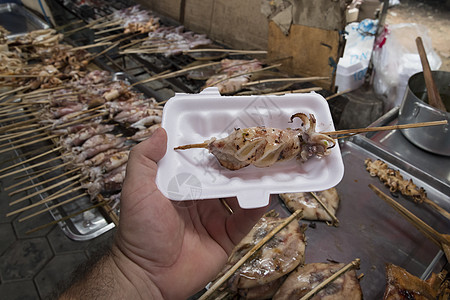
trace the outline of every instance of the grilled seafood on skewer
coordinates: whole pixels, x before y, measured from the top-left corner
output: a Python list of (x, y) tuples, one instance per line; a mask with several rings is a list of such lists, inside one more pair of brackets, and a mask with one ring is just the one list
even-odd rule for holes
[[(276, 234), (264, 245), (247, 261), (219, 288), (211, 299), (219, 299), (218, 294), (222, 295), (226, 294), (230, 296), (238, 294), (244, 299), (270, 299), (281, 284), (286, 275), (288, 274), (298, 266), (303, 264), (306, 245), (306, 225), (298, 222), (291, 222)], [(218, 279), (231, 268), (255, 245), (259, 242), (276, 227), (284, 221), (275, 211), (269, 211), (260, 219), (246, 236), (234, 248), (224, 268), (217, 276)]]
[(335, 146), (335, 142), (333, 138), (315, 131), (316, 121), (314, 115), (308, 116), (302, 113), (298, 113), (291, 116), (291, 121), (298, 116), (302, 121), (302, 127), (294, 129), (289, 128), (282, 130), (283, 129), (260, 127), (254, 127), (242, 129), (236, 129), (227, 137), (220, 139), (213, 138), (201, 144), (193, 144), (176, 147), (175, 150), (182, 150), (194, 148), (206, 148), (216, 157), (221, 165), (226, 168), (232, 170), (237, 170), (245, 167), (249, 165), (253, 165), (257, 167), (268, 167), (278, 162), (296, 158), (303, 162), (314, 156), (325, 156), (329, 154), (331, 148)]
[[(289, 299), (300, 299), (323, 281), (341, 269), (345, 265), (341, 263), (313, 263), (299, 266), (296, 270), (289, 274), (287, 278), (272, 299), (276, 300)], [(359, 300), (363, 297), (362, 292), (355, 270), (349, 270), (330, 283), (310, 299), (344, 299)]]
[[(279, 194), (279, 196), (288, 209), (293, 212), (299, 209), (303, 209), (303, 219), (308, 220), (318, 220), (322, 221), (333, 222), (333, 220), (329, 213), (322, 206), (314, 197), (311, 192), (301, 192), (297, 193), (283, 193)], [(317, 192), (316, 193), (317, 196), (332, 214), (334, 215), (339, 205), (340, 200), (336, 188), (331, 188), (326, 190)]]

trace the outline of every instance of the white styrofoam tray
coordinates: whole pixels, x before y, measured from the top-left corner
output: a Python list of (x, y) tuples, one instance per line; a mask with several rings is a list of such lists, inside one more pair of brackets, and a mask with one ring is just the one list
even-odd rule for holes
[(173, 150), (177, 146), (195, 143), (201, 143), (213, 137), (222, 138), (227, 136), (236, 128), (246, 128), (256, 126), (262, 126), (278, 128), (300, 127), (300, 119), (296, 118), (293, 123), (288, 123), (292, 114), (299, 113), (314, 114), (317, 121), (316, 131), (333, 131), (334, 127), (327, 101), (320, 95), (315, 93), (303, 94), (289, 94), (281, 96), (221, 96), (216, 88), (208, 88), (199, 94), (177, 94), (166, 103), (163, 114), (162, 126), (168, 133), (167, 153), (158, 163), (158, 170), (156, 180), (158, 187), (165, 196), (173, 200), (189, 200), (206, 199), (237, 196), (241, 208), (255, 208), (267, 205), (271, 194), (294, 192), (321, 191), (337, 185), (343, 177), (344, 167), (338, 143), (331, 151), (330, 155), (320, 158), (314, 157), (303, 163), (295, 159), (279, 163), (266, 168), (250, 166), (234, 171), (222, 167), (213, 155), (206, 149)]

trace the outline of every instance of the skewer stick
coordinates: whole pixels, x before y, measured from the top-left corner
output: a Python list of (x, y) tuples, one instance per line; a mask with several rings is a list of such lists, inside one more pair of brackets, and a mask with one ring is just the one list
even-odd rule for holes
[(76, 175), (71, 177), (52, 185), (40, 190), (33, 193), (29, 195), (27, 195), (21, 198), (11, 202), (8, 204), (11, 206), (24, 201), (42, 193), (52, 189), (59, 186), (76, 179), (80, 178), (82, 175), (83, 174), (78, 174)]
[[(437, 121), (417, 123), (401, 125), (388, 126), (376, 127), (372, 127), (357, 129), (343, 130), (331, 132), (322, 132), (322, 134), (331, 135), (335, 135), (349, 133), (358, 134), (358, 133), (374, 131), (391, 130), (395, 129), (412, 128), (441, 125), (447, 124), (447, 120), (442, 121)], [(197, 144), (191, 144), (179, 146), (174, 148), (174, 150), (183, 150), (195, 148), (207, 148), (209, 143), (199, 143)]]
[(237, 263), (233, 266), (219, 279), (198, 299), (201, 300), (205, 300), (231, 276), (232, 276), (235, 271), (241, 266), (257, 251), (276, 234), (280, 231), (291, 222), (302, 215), (302, 210), (297, 210), (269, 233), (247, 252)]
[(10, 196), (12, 196), (21, 192), (27, 190), (37, 187), (65, 176), (70, 174), (76, 171), (80, 170), (80, 168), (75, 168), (77, 169), (70, 170), (64, 173), (51, 178), (37, 183), (30, 186), (25, 187), (14, 191), (8, 194)]
[[(24, 129), (34, 128), (35, 127), (40, 126), (42, 125), (37, 123), (33, 123), (31, 124), (20, 126), (15, 127), (0, 133), (0, 134), (6, 132), (13, 132), (20, 131)], [(17, 124), (19, 123), (14, 123)], [(39, 128), (40, 129), (43, 127)]]
[(48, 96), (48, 92), (54, 91), (66, 88), (70, 86), (67, 84), (63, 84), (55, 87), (44, 89), (42, 88), (34, 90), (35, 91), (28, 92), (24, 94), (19, 94), (16, 96), (23, 97), (27, 97), (32, 95), (41, 94), (47, 94)]
[(110, 42), (103, 42), (94, 44), (86, 45), (76, 47), (68, 50), (70, 51), (74, 51), (86, 49), (93, 48), (97, 47), (102, 46), (110, 45), (112, 43)]
[(328, 208), (323, 202), (316, 194), (315, 192), (310, 192), (310, 193), (315, 199), (323, 208), (332, 219), (333, 220), (332, 225), (336, 227), (340, 226), (339, 225), (339, 221), (337, 218)]
[[(437, 245), (442, 248), (446, 245), (446, 246), (450, 246), (450, 235), (440, 233), (424, 222), (396, 201), (385, 194), (379, 189), (373, 185), (369, 183), (369, 188), (371, 188), (379, 197), (390, 205), (408, 221), (420, 231), (428, 238)], [(448, 259), (450, 259), (449, 253), (445, 253)]]
[(46, 126), (33, 129), (34, 130), (25, 131), (17, 133), (10, 133), (6, 136), (4, 135), (5, 137), (0, 139), (0, 141), (7, 140), (5, 139), (17, 138), (21, 136), (28, 135), (37, 132), (47, 129), (52, 126), (51, 124)]
[(100, 112), (102, 113), (92, 115), (69, 122), (62, 124), (56, 126), (56, 129), (60, 129), (65, 127), (73, 125), (80, 124), (85, 121), (95, 118), (107, 115), (110, 113), (106, 112)]
[(179, 146), (174, 148), (174, 150), (184, 150), (196, 148), (206, 148), (208, 147), (208, 143), (200, 143), (196, 144), (191, 144)]
[(308, 93), (314, 91), (319, 91), (324, 89), (320, 87), (310, 87), (312, 88), (296, 89), (298, 90), (284, 91), (276, 92), (272, 93), (262, 94), (260, 95), (281, 95), (295, 93)]
[(399, 129), (414, 128), (431, 126), (444, 125), (448, 123), (448, 121), (446, 120), (443, 120), (439, 121), (423, 122), (407, 124), (399, 125), (386, 126), (376, 127), (371, 127), (355, 129), (343, 130), (328, 132), (322, 132), (320, 133), (328, 135), (353, 134), (357, 134), (361, 133), (379, 131), (383, 131)]
[(112, 19), (102, 23), (98, 23), (90, 27), (93, 29), (98, 29), (105, 28), (110, 26), (114, 26), (122, 23), (122, 20)]
[(190, 71), (203, 68), (220, 64), (222, 62), (211, 62), (213, 63), (208, 63), (199, 65), (173, 72), (162, 75), (156, 75), (144, 80), (136, 82), (130, 85), (130, 87), (132, 87), (136, 85), (150, 82), (156, 80), (169, 78), (178, 76), (189, 71)]
[(78, 212), (71, 214), (67, 216), (51, 222), (40, 226), (33, 229), (27, 231), (26, 234), (29, 234), (34, 232), (40, 230), (58, 223), (69, 219), (74, 217), (85, 212), (98, 207), (104, 205), (103, 201), (88, 208), (82, 210)]
[[(18, 127), (19, 127), (22, 125), (26, 125), (30, 123), (36, 123), (36, 119), (34, 118), (35, 119), (31, 119), (14, 123), (9, 125), (3, 126), (0, 129), (0, 133), (7, 132), (12, 131), (10, 130), (16, 131)], [(39, 124), (35, 124), (35, 126), (39, 126)]]
[(329, 96), (325, 98), (327, 101), (339, 96), (349, 92), (351, 91), (351, 89), (347, 89), (347, 90), (342, 91)]
[(184, 51), (183, 52), (184, 54), (188, 53), (203, 52), (222, 52), (240, 54), (267, 54), (268, 52), (264, 50), (241, 50), (227, 49), (219, 48), (215, 49), (211, 48), (199, 48), (197, 49), (192, 49)]
[(145, 38), (140, 39), (133, 41), (130, 42), (130, 43), (120, 46), (119, 49), (123, 49), (128, 48), (134, 45), (144, 41), (148, 39), (147, 37)]
[(17, 221), (22, 222), (31, 218), (35, 216), (39, 215), (43, 213), (61, 206), (74, 201), (78, 199), (88, 195), (88, 193), (83, 193), (81, 194), (76, 196), (61, 202), (54, 205), (48, 207), (44, 209), (31, 214), (19, 219), (19, 220)]
[(84, 21), (80, 19), (81, 20), (77, 20), (60, 26), (55, 27), (54, 29), (58, 31), (62, 31), (61, 30), (71, 26), (79, 24), (84, 22)]
[(130, 34), (128, 33), (121, 32), (121, 33), (116, 34), (94, 39), (94, 42), (100, 42), (111, 41), (119, 37)]
[(294, 78), (278, 78), (268, 79), (253, 81), (246, 83), (241, 86), (245, 87), (269, 82), (295, 82), (299, 83), (315, 81), (319, 80), (323, 80), (330, 79), (329, 77), (319, 77), (315, 76), (317, 77)]
[(62, 157), (55, 157), (51, 159), (43, 162), (40, 162), (36, 164), (26, 167), (16, 170), (6, 174), (0, 175), (0, 179), (16, 174), (30, 169), (33, 168), (46, 164), (57, 159), (59, 159)]
[(114, 212), (110, 205), (110, 201), (105, 201), (103, 196), (100, 193), (97, 197), (99, 200), (99, 202), (105, 202), (105, 206), (103, 207), (106, 212), (110, 217), (113, 222), (116, 226), (119, 225), (119, 219), (118, 215)]
[(50, 74), (45, 75), (33, 74), (0, 74), (0, 78), (27, 78), (44, 77), (52, 77), (56, 75)]
[(16, 153), (18, 155), (15, 155), (0, 162), (0, 165), (5, 163), (8, 162), (12, 162), (16, 160), (17, 159), (27, 158), (28, 156), (35, 155), (42, 152), (53, 148), (55, 146), (53, 145), (48, 145), (38, 149), (34, 149), (26, 152)]
[(60, 136), (58, 135), (51, 135), (37, 140), (36, 140), (26, 143), (12, 147), (6, 149), (0, 150), (0, 153), (2, 153), (10, 151), (23, 147), (27, 146), (43, 141), (51, 139)]
[(22, 142), (39, 137), (47, 135), (47, 133), (45, 132), (37, 134), (30, 136), (24, 137), (20, 139), (11, 141), (7, 143), (5, 143), (0, 147), (7, 146), (8, 146), (21, 143)]
[[(64, 196), (78, 190), (82, 189), (82, 187), (80, 186), (64, 192), (61, 191), (66, 190), (67, 186), (54, 194), (51, 195), (37, 202), (8, 213), (5, 215), (8, 217), (22, 212), (38, 206), (49, 202), (55, 199), (55, 198)], [(76, 181), (75, 184), (77, 183)]]
[(123, 29), (123, 28), (122, 24), (121, 26), (119, 26), (103, 30), (99, 31), (96, 31), (95, 33), (96, 35), (100, 35), (104, 33), (109, 33), (107, 32), (115, 31)]
[(308, 300), (325, 287), (330, 283), (349, 270), (353, 268), (359, 269), (360, 263), (360, 259), (358, 258), (348, 264), (319, 284), (313, 289), (309, 291), (306, 295), (299, 299), (302, 300)]
[(119, 42), (116, 42), (110, 46), (102, 51), (94, 55), (89, 58), (89, 61), (91, 61), (102, 55), (106, 53), (112, 49), (118, 46), (119, 44)]
[(74, 29), (66, 32), (63, 34), (67, 37), (71, 35), (76, 32), (92, 27), (96, 24), (104, 20), (106, 18), (104, 17), (97, 19), (91, 22), (90, 23), (80, 27)]
[[(312, 88), (308, 88), (293, 90), (282, 91), (276, 92), (272, 92), (257, 94), (260, 95), (282, 95), (296, 93), (306, 93), (314, 91), (319, 91), (324, 89), (321, 87), (310, 87)], [(236, 94), (237, 95), (252, 95), (256, 92), (252, 91), (243, 91)]]
[(48, 151), (39, 155), (35, 156), (32, 157), (32, 158), (25, 160), (13, 165), (7, 167), (0, 170), (0, 173), (4, 172), (10, 169), (12, 169), (18, 166), (23, 165), (29, 162), (47, 155), (56, 151), (60, 150), (62, 148), (61, 146), (56, 148), (55, 148)]
[(28, 89), (31, 86), (29, 85), (21, 87), (5, 92), (4, 92), (0, 94), (0, 98), (2, 98), (8, 95), (16, 93), (16, 92)]
[(48, 168), (42, 172), (39, 172), (35, 175), (31, 177), (26, 178), (26, 179), (5, 188), (4, 190), (7, 191), (18, 186), (22, 185), (22, 184), (35, 179), (58, 169), (68, 165), (71, 162), (67, 162), (60, 165), (54, 167)]
[(242, 76), (249, 75), (259, 72), (265, 71), (271, 69), (276, 68), (282, 65), (283, 64), (277, 64), (270, 66), (257, 70), (249, 72), (243, 73), (239, 73), (222, 79), (214, 82), (212, 82), (204, 88), (217, 85), (217, 84), (228, 80), (234, 78)]

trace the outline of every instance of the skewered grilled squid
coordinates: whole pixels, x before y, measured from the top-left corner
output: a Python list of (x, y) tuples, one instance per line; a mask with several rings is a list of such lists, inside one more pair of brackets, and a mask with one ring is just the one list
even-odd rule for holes
[(296, 116), (302, 120), (302, 127), (294, 129), (289, 128), (282, 130), (283, 129), (260, 127), (254, 127), (242, 129), (236, 129), (227, 137), (220, 139), (213, 138), (201, 144), (193, 144), (176, 147), (175, 150), (182, 150), (194, 148), (206, 148), (216, 157), (221, 165), (226, 168), (232, 170), (237, 170), (245, 167), (249, 165), (253, 165), (257, 167), (268, 167), (278, 162), (296, 158), (303, 162), (314, 156), (325, 156), (329, 154), (331, 148), (335, 146), (335, 141), (330, 137), (315, 131), (316, 121), (314, 115), (310, 114), (308, 118), (307, 114), (298, 113), (291, 116), (291, 123)]

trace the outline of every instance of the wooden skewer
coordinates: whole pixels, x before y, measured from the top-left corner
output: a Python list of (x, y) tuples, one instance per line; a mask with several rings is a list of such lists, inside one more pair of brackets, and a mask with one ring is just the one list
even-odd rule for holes
[[(324, 89), (321, 87), (312, 87), (310, 88), (298, 89), (294, 90), (282, 91), (277, 92), (273, 92), (258, 94), (259, 95), (282, 95), (296, 93), (308, 93), (314, 91), (319, 91)], [(245, 91), (237, 93), (237, 95), (250, 95), (254, 94), (254, 91)]]
[(75, 168), (77, 169), (70, 170), (64, 173), (51, 178), (37, 183), (30, 186), (25, 187), (14, 191), (8, 194), (10, 196), (12, 196), (21, 192), (27, 190), (37, 187), (65, 176), (77, 171), (81, 169), (82, 168)]
[(210, 63), (202, 64), (200, 65), (187, 68), (177, 71), (162, 75), (157, 75), (141, 81), (139, 81), (133, 84), (131, 84), (131, 88), (132, 87), (136, 85), (150, 82), (156, 80), (169, 78), (178, 76), (189, 71), (190, 71), (211, 66), (218, 65), (221, 63), (219, 62), (214, 62)]
[[(443, 248), (443, 244), (444, 245), (450, 246), (450, 235), (440, 233), (435, 230), (400, 204), (393, 199), (388, 196), (379, 189), (373, 185), (369, 183), (369, 188), (371, 188), (380, 198), (386, 202), (391, 206), (398, 212), (408, 221), (439, 247)], [(450, 259), (450, 255), (444, 251), (448, 259)]]
[(15, 89), (5, 92), (4, 92), (0, 94), (0, 98), (3, 98), (5, 96), (16, 93), (16, 92), (28, 89), (29, 87), (30, 89), (30, 85), (26, 85), (28, 86), (19, 87)]
[(33, 129), (34, 130), (25, 131), (17, 133), (9, 133), (7, 137), (1, 138), (0, 141), (2, 141), (6, 139), (18, 138), (18, 137), (31, 134), (37, 132), (50, 128), (52, 126), (51, 124), (46, 126)]
[[(5, 188), (5, 191), (7, 191), (11, 189), (21, 185), (27, 182), (37, 178), (42, 177), (42, 176), (58, 169), (68, 165), (71, 162), (67, 162), (57, 166), (49, 168), (41, 172), (39, 172), (35, 175), (31, 177), (28, 177), (21, 181)], [(25, 175), (28, 176), (28, 175), (29, 174)]]
[(54, 91), (66, 88), (70, 86), (67, 84), (63, 84), (55, 87), (44, 89), (40, 88), (30, 92), (20, 94), (16, 95), (22, 97), (27, 97), (33, 95), (41, 94), (44, 95), (48, 95), (48, 92)]
[(53, 145), (48, 145), (37, 149), (33, 149), (29, 151), (26, 152), (16, 153), (17, 155), (9, 157), (10, 158), (5, 159), (0, 162), (0, 165), (9, 162), (13, 162), (18, 159), (26, 158), (30, 156), (42, 153), (42, 151), (46, 151), (51, 149), (55, 146)]
[(68, 27), (79, 24), (84, 22), (84, 21), (80, 19), (81, 20), (77, 20), (60, 26), (55, 27), (55, 30), (60, 31)]
[[(375, 127), (364, 128), (356, 129), (344, 130), (329, 132), (322, 132), (322, 134), (330, 135), (336, 135), (350, 133), (356, 134), (364, 132), (377, 131), (388, 130), (408, 128), (415, 128), (420, 127), (431, 126), (442, 125), (447, 124), (447, 120), (442, 120), (444, 121), (439, 121), (425, 122), (409, 124), (389, 126)], [(197, 144), (191, 144), (179, 146), (174, 148), (174, 150), (183, 150), (195, 148), (208, 148), (208, 143), (199, 143)]]
[(99, 200), (99, 202), (105, 202), (105, 206), (103, 207), (108, 215), (109, 215), (114, 224), (117, 226), (119, 225), (119, 219), (118, 215), (114, 212), (110, 205), (109, 206), (110, 202), (109, 201), (105, 201), (102, 195), (100, 193), (97, 197)]
[(56, 151), (60, 150), (62, 148), (61, 146), (50, 150), (46, 152), (41, 154), (20, 162), (16, 164), (9, 166), (0, 170), (0, 173), (2, 173), (10, 169), (12, 169), (21, 165), (23, 165), (29, 162), (47, 155)]
[(249, 75), (256, 73), (265, 71), (271, 69), (276, 68), (282, 65), (283, 64), (277, 64), (270, 66), (257, 70), (249, 72), (236, 74), (231, 76), (227, 76), (227, 77), (217, 81), (213, 82), (212, 81), (209, 85), (205, 86), (205, 88), (217, 85), (217, 84), (228, 80), (234, 78), (242, 76)]
[(78, 174), (76, 175), (59, 182), (47, 187), (33, 193), (29, 195), (27, 195), (21, 198), (11, 202), (8, 204), (11, 206), (24, 201), (42, 193), (69, 182), (79, 178), (83, 175), (82, 174)]
[(12, 147), (6, 149), (0, 150), (0, 153), (2, 153), (10, 151), (23, 147), (27, 146), (43, 141), (47, 140), (52, 139), (59, 136), (60, 135), (52, 135), (36, 140), (26, 143)]
[(255, 81), (251, 81), (242, 85), (244, 87), (261, 84), (261, 83), (274, 82), (297, 82), (299, 83), (308, 82), (320, 80), (325, 80), (330, 78), (328, 77), (319, 77), (315, 76), (317, 77), (294, 78), (278, 78), (259, 80)]
[[(4, 106), (0, 104), (0, 107), (3, 106), (0, 110), (0, 113), (2, 117), (4, 116), (17, 114), (19, 113), (23, 113), (27, 111), (37, 110), (34, 108), (32, 103), (15, 103), (20, 105), (11, 105), (8, 103), (1, 103), (6, 105), (4, 105)], [(26, 111), (25, 109), (26, 107)]]
[(327, 101), (339, 96), (349, 92), (351, 91), (351, 89), (347, 89), (347, 90), (342, 91), (329, 96), (325, 98)]
[(102, 46), (110, 45), (112, 43), (110, 42), (101, 42), (103, 43), (98, 43), (94, 44), (86, 45), (81, 46), (70, 49), (68, 50), (70, 51), (74, 51), (86, 49), (93, 48), (97, 47)]
[(34, 232), (40, 230), (58, 223), (69, 219), (74, 217), (85, 212), (98, 207), (104, 205), (104, 203), (100, 202), (88, 208), (82, 210), (78, 212), (71, 214), (67, 216), (51, 222), (46, 224), (27, 231), (26, 234), (29, 234)]
[[(83, 189), (81, 188), (83, 187), (79, 186), (70, 190), (66, 190), (68, 187), (63, 188), (57, 192), (37, 202), (8, 213), (5, 215), (8, 217), (22, 212), (38, 206), (49, 202), (59, 197), (61, 197), (71, 193), (78, 190)], [(75, 182), (70, 185), (72, 186), (78, 182)]]
[[(36, 120), (34, 119), (31, 119), (27, 120), (4, 126), (0, 127), (0, 133), (8, 132), (12, 130), (15, 131), (19, 130), (16, 128), (21, 128), (22, 125), (27, 125), (31, 123), (36, 123)], [(34, 124), (34, 126), (39, 126), (39, 124)]]
[[(23, 129), (27, 129), (37, 127), (42, 125), (37, 123), (31, 123), (33, 124), (29, 124), (21, 126), (14, 127), (9, 129), (10, 130), (5, 130), (5, 131), (0, 133), (0, 134), (6, 132), (11, 132), (22, 131)], [(17, 124), (16, 122), (15, 124)]]
[(55, 157), (43, 162), (40, 162), (36, 164), (26, 167), (16, 170), (6, 174), (0, 175), (0, 179), (16, 174), (30, 169), (33, 168), (46, 164), (57, 159), (59, 159), (62, 157)]
[(306, 295), (299, 299), (302, 300), (308, 300), (325, 287), (330, 283), (349, 270), (353, 268), (359, 269), (360, 263), (360, 259), (358, 258), (348, 264), (319, 284), (313, 289), (309, 291)]
[(88, 24), (85, 25), (74, 29), (66, 32), (63, 34), (67, 37), (71, 35), (76, 32), (92, 27), (96, 24), (104, 20), (104, 17), (93, 21)]
[(55, 75), (51, 74), (44, 75), (34, 74), (0, 74), (0, 78), (27, 78), (44, 77), (52, 77)]
[(247, 54), (267, 54), (268, 52), (264, 50), (241, 50), (227, 49), (219, 48), (215, 49), (211, 48), (206, 48), (202, 49), (201, 48), (197, 49), (193, 49), (187, 50), (182, 53), (186, 54), (185, 53), (204, 52), (224, 52), (228, 53)]
[(117, 42), (113, 44), (107, 48), (100, 52), (94, 55), (89, 58), (89, 61), (91, 61), (102, 55), (106, 53), (112, 49), (118, 46), (119, 44), (119, 42)]
[(88, 195), (88, 193), (83, 193), (74, 197), (61, 202), (54, 205), (48, 207), (44, 209), (31, 214), (19, 219), (19, 220), (17, 221), (22, 222), (31, 218), (35, 216), (39, 215), (43, 213), (61, 206), (74, 201), (78, 199)]
[(23, 137), (20, 139), (14, 140), (7, 143), (2, 144), (1, 147), (8, 146), (21, 143), (22, 142), (39, 137), (41, 137), (46, 135), (49, 133), (43, 132), (30, 136)]
[(204, 300), (208, 298), (218, 288), (241, 266), (257, 251), (277, 233), (280, 231), (291, 222), (297, 218), (301, 216), (302, 210), (296, 210), (292, 215), (287, 218), (279, 225), (275, 228), (262, 239), (253, 247), (233, 266), (219, 279), (198, 299), (200, 300)]
[(120, 26), (119, 26), (103, 30), (100, 31), (96, 31), (95, 33), (96, 35), (100, 35), (104, 33), (109, 33), (107, 32), (115, 31), (119, 30), (124, 29), (122, 25)]
[(339, 221), (337, 218), (328, 208), (318, 196), (314, 192), (310, 192), (310, 193), (315, 199), (323, 208), (332, 219), (333, 220), (332, 225), (336, 227), (340, 226), (339, 225)]
[(108, 27), (110, 26), (114, 26), (123, 23), (121, 20), (113, 19), (112, 19), (105, 22), (96, 24), (90, 27), (93, 29), (99, 29)]
[(399, 125), (386, 126), (376, 127), (371, 127), (356, 129), (343, 130), (328, 132), (320, 132), (323, 134), (329, 135), (352, 134), (356, 134), (368, 132), (381, 131), (400, 129), (413, 128), (432, 126), (443, 125), (447, 124), (449, 122), (446, 120), (441, 120), (443, 121), (439, 121), (423, 122), (415, 123)]
[(95, 118), (107, 115), (110, 113), (106, 112), (100, 112), (102, 113), (92, 115), (69, 122), (62, 124), (56, 126), (56, 129), (60, 129), (65, 127), (77, 124), (80, 124), (85, 121)]
[(0, 120), (3, 122), (8, 122), (16, 120), (21, 119), (32, 117), (34, 118), (34, 112), (30, 112), (32, 111), (28, 112), (22, 112), (22, 114), (21, 115), (7, 118)]
[(100, 42), (111, 41), (119, 37), (124, 36), (129, 34), (130, 33), (126, 33), (122, 32), (117, 34), (106, 36), (107, 37), (98, 38), (94, 39), (94, 42)]
[(34, 175), (39, 174), (48, 170), (55, 168), (55, 166), (50, 166), (34, 171), (30, 171), (25, 173), (27, 174), (17, 175), (19, 176), (14, 176), (13, 180), (18, 180), (20, 179), (27, 178)]
[(146, 38), (141, 38), (143, 39), (134, 40), (136, 41), (131, 41), (130, 43), (120, 46), (119, 49), (123, 49), (128, 48), (134, 45), (144, 41), (148, 39)]

